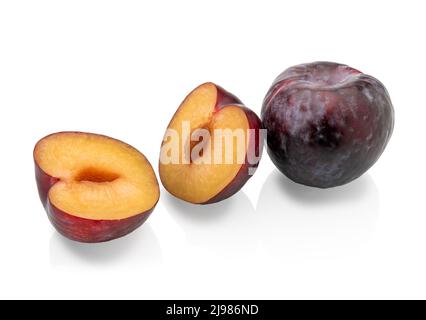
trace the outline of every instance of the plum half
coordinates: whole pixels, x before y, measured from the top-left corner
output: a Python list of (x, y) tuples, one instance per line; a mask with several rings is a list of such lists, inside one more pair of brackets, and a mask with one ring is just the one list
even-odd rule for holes
[[(249, 109), (234, 95), (214, 83), (208, 82), (197, 87), (186, 97), (174, 115), (168, 126), (162, 143), (159, 167), (160, 180), (167, 191), (179, 199), (196, 204), (209, 204), (221, 201), (233, 195), (240, 190), (253, 174), (259, 163), (262, 150), (260, 138), (261, 132), (261, 121), (257, 115)], [(177, 162), (166, 162), (167, 155), (171, 150), (168, 146), (173, 145), (173, 140), (177, 142), (174, 148), (177, 152)], [(188, 135), (184, 134), (185, 122), (188, 126)], [(183, 151), (186, 147), (189, 154), (189, 160)], [(197, 136), (204, 131), (207, 137)], [(178, 139), (170, 139), (174, 136), (169, 133), (175, 133)], [(201, 152), (192, 153), (201, 146)]]
[(330, 62), (316, 62), (290, 67), (277, 77), (264, 99), (261, 115), (263, 125), (267, 130), (267, 142), (268, 152), (273, 162), (282, 173), (295, 182), (313, 187), (328, 188), (345, 184), (357, 178), (367, 171), (378, 159), (384, 150), (392, 134), (394, 123), (394, 112), (390, 97), (384, 85), (376, 79), (346, 65)]
[(40, 140), (36, 145), (34, 150), (35, 172), (39, 195), (49, 219), (58, 232), (71, 240), (90, 243), (109, 241), (123, 236), (135, 230), (145, 222), (157, 204), (160, 194), (158, 182), (152, 166), (142, 153), (124, 142), (98, 134), (78, 132), (58, 132), (50, 135)]

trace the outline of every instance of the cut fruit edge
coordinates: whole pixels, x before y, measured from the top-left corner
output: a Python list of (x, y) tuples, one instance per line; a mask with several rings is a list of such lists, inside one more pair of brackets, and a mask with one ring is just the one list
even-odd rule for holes
[[(125, 219), (146, 213), (154, 208), (159, 199), (159, 185), (152, 166), (143, 154), (133, 147), (119, 140), (102, 135), (90, 133), (69, 131), (55, 133), (42, 138), (36, 145), (33, 152), (38, 190), (43, 206), (47, 209), (49, 205), (66, 214), (83, 219), (112, 221)], [(60, 140), (63, 136), (66, 143), (62, 145), (56, 151), (48, 143), (56, 139)], [(105, 171), (107, 175), (102, 177), (102, 170), (111, 165), (115, 161), (115, 165)], [(94, 150), (96, 144), (95, 157), (87, 153), (88, 149)], [(78, 139), (86, 141), (78, 148)], [(99, 181), (99, 178), (107, 178), (105, 181)], [(87, 141), (89, 146), (83, 146)], [(105, 146), (101, 145), (105, 141)]]
[[(190, 131), (208, 127), (210, 134), (212, 129), (245, 129), (245, 141), (244, 154), (238, 155), (245, 160), (237, 164), (234, 158), (233, 164), (201, 164), (196, 167), (188, 168), (188, 164), (159, 164), (160, 178), (165, 188), (172, 194), (177, 197), (190, 202), (204, 204), (216, 202), (228, 197), (238, 191), (251, 175), (248, 169), (257, 167), (258, 163), (249, 164), (247, 160), (248, 151), (259, 155), (259, 146), (261, 123), (257, 115), (252, 111), (244, 106), (242, 102), (236, 97), (222, 88), (212, 83), (205, 83), (194, 89), (182, 102), (169, 124), (168, 129), (175, 129), (180, 137), (183, 129), (178, 124), (190, 120), (191, 126)], [(214, 183), (197, 186), (191, 191), (189, 187), (191, 176), (197, 176), (197, 171), (202, 171), (202, 166), (211, 168), (216, 174), (207, 173), (203, 179), (202, 172), (199, 176), (203, 181), (220, 180), (220, 183)], [(258, 131), (254, 139), (250, 139), (247, 133), (249, 129)], [(182, 150), (182, 144), (188, 141), (182, 141), (178, 150)], [(214, 149), (211, 142), (208, 150)], [(182, 170), (188, 173), (175, 173)], [(194, 170), (191, 175), (188, 170)], [(235, 118), (234, 123), (229, 119)], [(183, 156), (179, 154), (181, 162)], [(214, 155), (215, 151), (208, 152)], [(203, 190), (208, 189), (203, 195)]]

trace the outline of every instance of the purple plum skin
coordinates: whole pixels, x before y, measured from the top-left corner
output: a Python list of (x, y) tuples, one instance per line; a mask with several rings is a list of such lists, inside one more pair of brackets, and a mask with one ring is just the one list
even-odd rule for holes
[(267, 129), (267, 142), (268, 152), (273, 162), (282, 173), (295, 182), (313, 187), (328, 188), (343, 185), (361, 176), (376, 162), (384, 150), (392, 134), (394, 123), (394, 110), (388, 93), (383, 84), (373, 77), (345, 65), (329, 62), (315, 62), (291, 67), (278, 76), (265, 97), (261, 114), (263, 126)]

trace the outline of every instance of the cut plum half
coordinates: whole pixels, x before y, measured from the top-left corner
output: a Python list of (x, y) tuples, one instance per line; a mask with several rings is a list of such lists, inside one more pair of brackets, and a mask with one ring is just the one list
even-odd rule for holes
[(36, 177), (41, 200), (53, 225), (62, 234), (71, 239), (83, 242), (99, 242), (111, 240), (125, 235), (139, 227), (148, 217), (154, 208), (159, 198), (159, 187), (153, 168), (142, 153), (125, 143), (112, 138), (96, 134), (77, 132), (62, 132), (50, 135), (40, 140), (34, 150), (34, 158), (36, 166)]
[(238, 98), (213, 83), (205, 83), (192, 91), (182, 103), (169, 124), (163, 141), (159, 166), (160, 178), (165, 188), (176, 197), (191, 203), (206, 204), (220, 201), (233, 195), (242, 187), (253, 174), (259, 162), (261, 149), (260, 144), (260, 120), (254, 112), (244, 106)]

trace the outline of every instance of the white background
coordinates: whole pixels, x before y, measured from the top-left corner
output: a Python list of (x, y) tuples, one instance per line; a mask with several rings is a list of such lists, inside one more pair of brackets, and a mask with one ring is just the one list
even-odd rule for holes
[[(0, 232), (0, 298), (426, 298), (425, 126), (426, 113), (425, 94), (426, 21), (424, 1), (186, 1), (15, 1), (0, 1), (0, 131), (1, 135)], [(34, 176), (32, 150), (37, 140), (54, 131), (79, 130), (105, 134), (128, 142), (143, 152), (157, 169), (160, 143), (169, 120), (186, 94), (201, 82), (214, 81), (239, 97), (259, 114), (263, 97), (275, 77), (288, 66), (316, 60), (329, 60), (348, 64), (380, 79), (390, 92), (396, 114), (396, 126), (388, 148), (373, 168), (358, 180), (341, 188), (318, 190), (294, 184), (279, 174), (265, 153), (257, 173), (236, 196), (219, 204), (202, 207), (181, 203), (162, 189), (160, 202), (148, 222), (131, 235), (109, 243), (90, 245), (71, 242), (58, 235), (50, 225), (38, 197)]]

